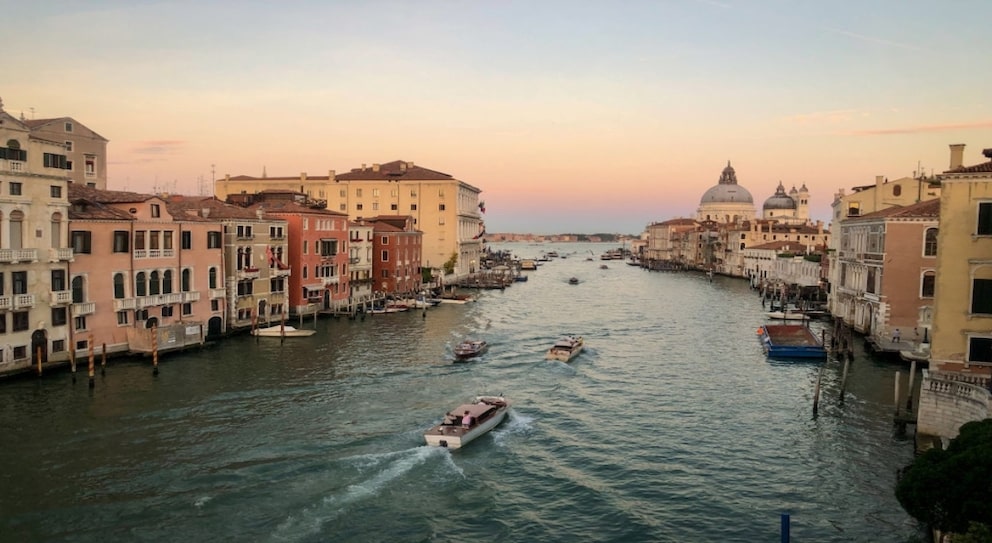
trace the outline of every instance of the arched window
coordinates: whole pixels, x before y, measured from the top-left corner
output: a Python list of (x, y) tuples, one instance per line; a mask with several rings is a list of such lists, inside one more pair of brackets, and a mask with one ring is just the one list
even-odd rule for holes
[(72, 295), (72, 303), (83, 303), (85, 299), (84, 296), (84, 276), (77, 276), (72, 279), (71, 285)]
[(188, 269), (183, 269), (181, 273), (181, 292), (189, 292), (191, 289), (191, 271)]
[(158, 271), (151, 272), (149, 278), (149, 295), (156, 295), (160, 294), (161, 284), (160, 275)]
[(240, 247), (237, 250), (237, 261), (236, 270), (240, 270), (244, 268), (244, 248)]
[(923, 274), (921, 288), (921, 298), (931, 298), (934, 296), (935, 288), (935, 271), (928, 271)]
[(19, 210), (13, 210), (10, 215), (10, 224), (9, 228), (10, 232), (10, 249), (19, 249), (23, 248), (23, 226), (24, 213)]
[(51, 247), (55, 249), (59, 249), (62, 243), (61, 228), (62, 217), (61, 213), (55, 212), (51, 218)]
[(213, 289), (217, 288), (217, 268), (212, 266), (209, 270), (209, 288)]
[(937, 244), (938, 228), (928, 228), (925, 232), (925, 239), (924, 256), (937, 256)]
[(162, 289), (163, 294), (168, 294), (173, 292), (173, 277), (172, 270), (165, 270), (163, 274)]
[(125, 288), (124, 273), (116, 273), (113, 278), (114, 298), (117, 299), (121, 299), (125, 298)]
[(147, 281), (145, 272), (139, 272), (136, 276), (135, 284), (136, 292), (136, 296), (147, 296)]

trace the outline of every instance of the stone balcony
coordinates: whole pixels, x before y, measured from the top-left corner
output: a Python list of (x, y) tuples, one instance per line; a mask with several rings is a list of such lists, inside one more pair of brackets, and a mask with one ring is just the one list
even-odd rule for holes
[(61, 291), (51, 291), (50, 294), (51, 298), (50, 299), (52, 305), (64, 305), (68, 304), (72, 302), (72, 292), (69, 290), (63, 290)]
[(132, 310), (137, 307), (137, 302), (136, 298), (126, 298), (122, 299), (114, 299), (114, 307), (115, 311)]
[(95, 302), (85, 302), (83, 303), (76, 303), (72, 305), (71, 311), (73, 316), (84, 316), (89, 315), (95, 313)]
[(137, 299), (136, 309), (142, 309), (148, 307), (174, 304), (183, 302), (181, 293), (169, 293), (167, 294), (162, 294), (139, 297)]
[(236, 271), (236, 276), (238, 280), (258, 279), (260, 276), (260, 270), (257, 268), (244, 268)]
[(287, 277), (291, 275), (291, 271), (290, 267), (286, 266), (285, 268), (280, 267), (276, 267), (270, 268), (270, 277), (275, 278), (283, 277)]
[(209, 295), (210, 299), (221, 299), (226, 297), (226, 289), (222, 288), (213, 288), (209, 290)]
[(326, 277), (322, 278), (322, 283), (324, 287), (339, 283), (339, 276), (333, 276), (331, 277)]
[(33, 262), (37, 262), (38, 258), (38, 250), (33, 248), (29, 249), (0, 249), (0, 263), (12, 263)]
[(74, 254), (72, 248), (49, 248), (49, 262), (70, 262), (74, 261)]
[(36, 302), (36, 298), (34, 294), (17, 294), (13, 296), (13, 305), (12, 309), (16, 310), (18, 309), (31, 308), (35, 306)]
[(201, 297), (201, 293), (198, 291), (189, 291), (181, 293), (181, 299), (182, 303), (189, 303), (199, 301)]

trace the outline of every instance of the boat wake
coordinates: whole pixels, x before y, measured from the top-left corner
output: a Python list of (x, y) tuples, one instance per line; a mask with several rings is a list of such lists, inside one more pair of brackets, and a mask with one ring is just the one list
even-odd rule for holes
[(506, 420), (499, 426), (491, 432), (495, 444), (501, 447), (506, 446), (507, 441), (511, 440), (516, 436), (529, 434), (533, 427), (534, 417), (521, 414), (516, 411), (511, 409), (508, 414)]
[(391, 484), (431, 459), (438, 458), (445, 466), (444, 472), (454, 471), (464, 478), (464, 472), (454, 462), (448, 449), (423, 446), (406, 450), (386, 453), (363, 455), (339, 460), (353, 464), (352, 468), (357, 476), (353, 482), (332, 490), (329, 495), (317, 498), (315, 502), (290, 515), (276, 527), (271, 536), (272, 541), (296, 541), (303, 540), (323, 532), (325, 525), (348, 513), (349, 509), (378, 496)]

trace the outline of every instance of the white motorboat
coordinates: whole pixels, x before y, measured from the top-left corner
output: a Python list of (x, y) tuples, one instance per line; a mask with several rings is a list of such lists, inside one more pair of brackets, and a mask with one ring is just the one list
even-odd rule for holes
[(430, 428), (424, 435), (427, 446), (458, 449), (493, 429), (505, 419), (510, 406), (509, 400), (502, 396), (478, 396), (473, 403), (461, 405), (445, 414), (441, 423)]
[(488, 350), (488, 343), (484, 340), (465, 340), (456, 345), (453, 350), (456, 360), (463, 361), (480, 355), (484, 353)]
[(545, 358), (548, 360), (557, 360), (563, 362), (568, 362), (580, 353), (584, 347), (584, 341), (582, 337), (578, 336), (565, 336), (558, 339), (555, 343), (547, 352)]
[(263, 337), (307, 337), (316, 333), (316, 330), (308, 329), (298, 329), (289, 325), (275, 325), (262, 328), (257, 328), (251, 331), (252, 335)]

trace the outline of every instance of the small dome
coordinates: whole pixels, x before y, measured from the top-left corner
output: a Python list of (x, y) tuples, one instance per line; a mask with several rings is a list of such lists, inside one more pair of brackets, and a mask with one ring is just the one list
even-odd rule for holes
[(763, 205), (763, 210), (773, 210), (777, 209), (784, 210), (795, 210), (797, 207), (796, 202), (793, 198), (786, 194), (784, 187), (781, 182), (780, 182), (774, 195), (768, 198)]

